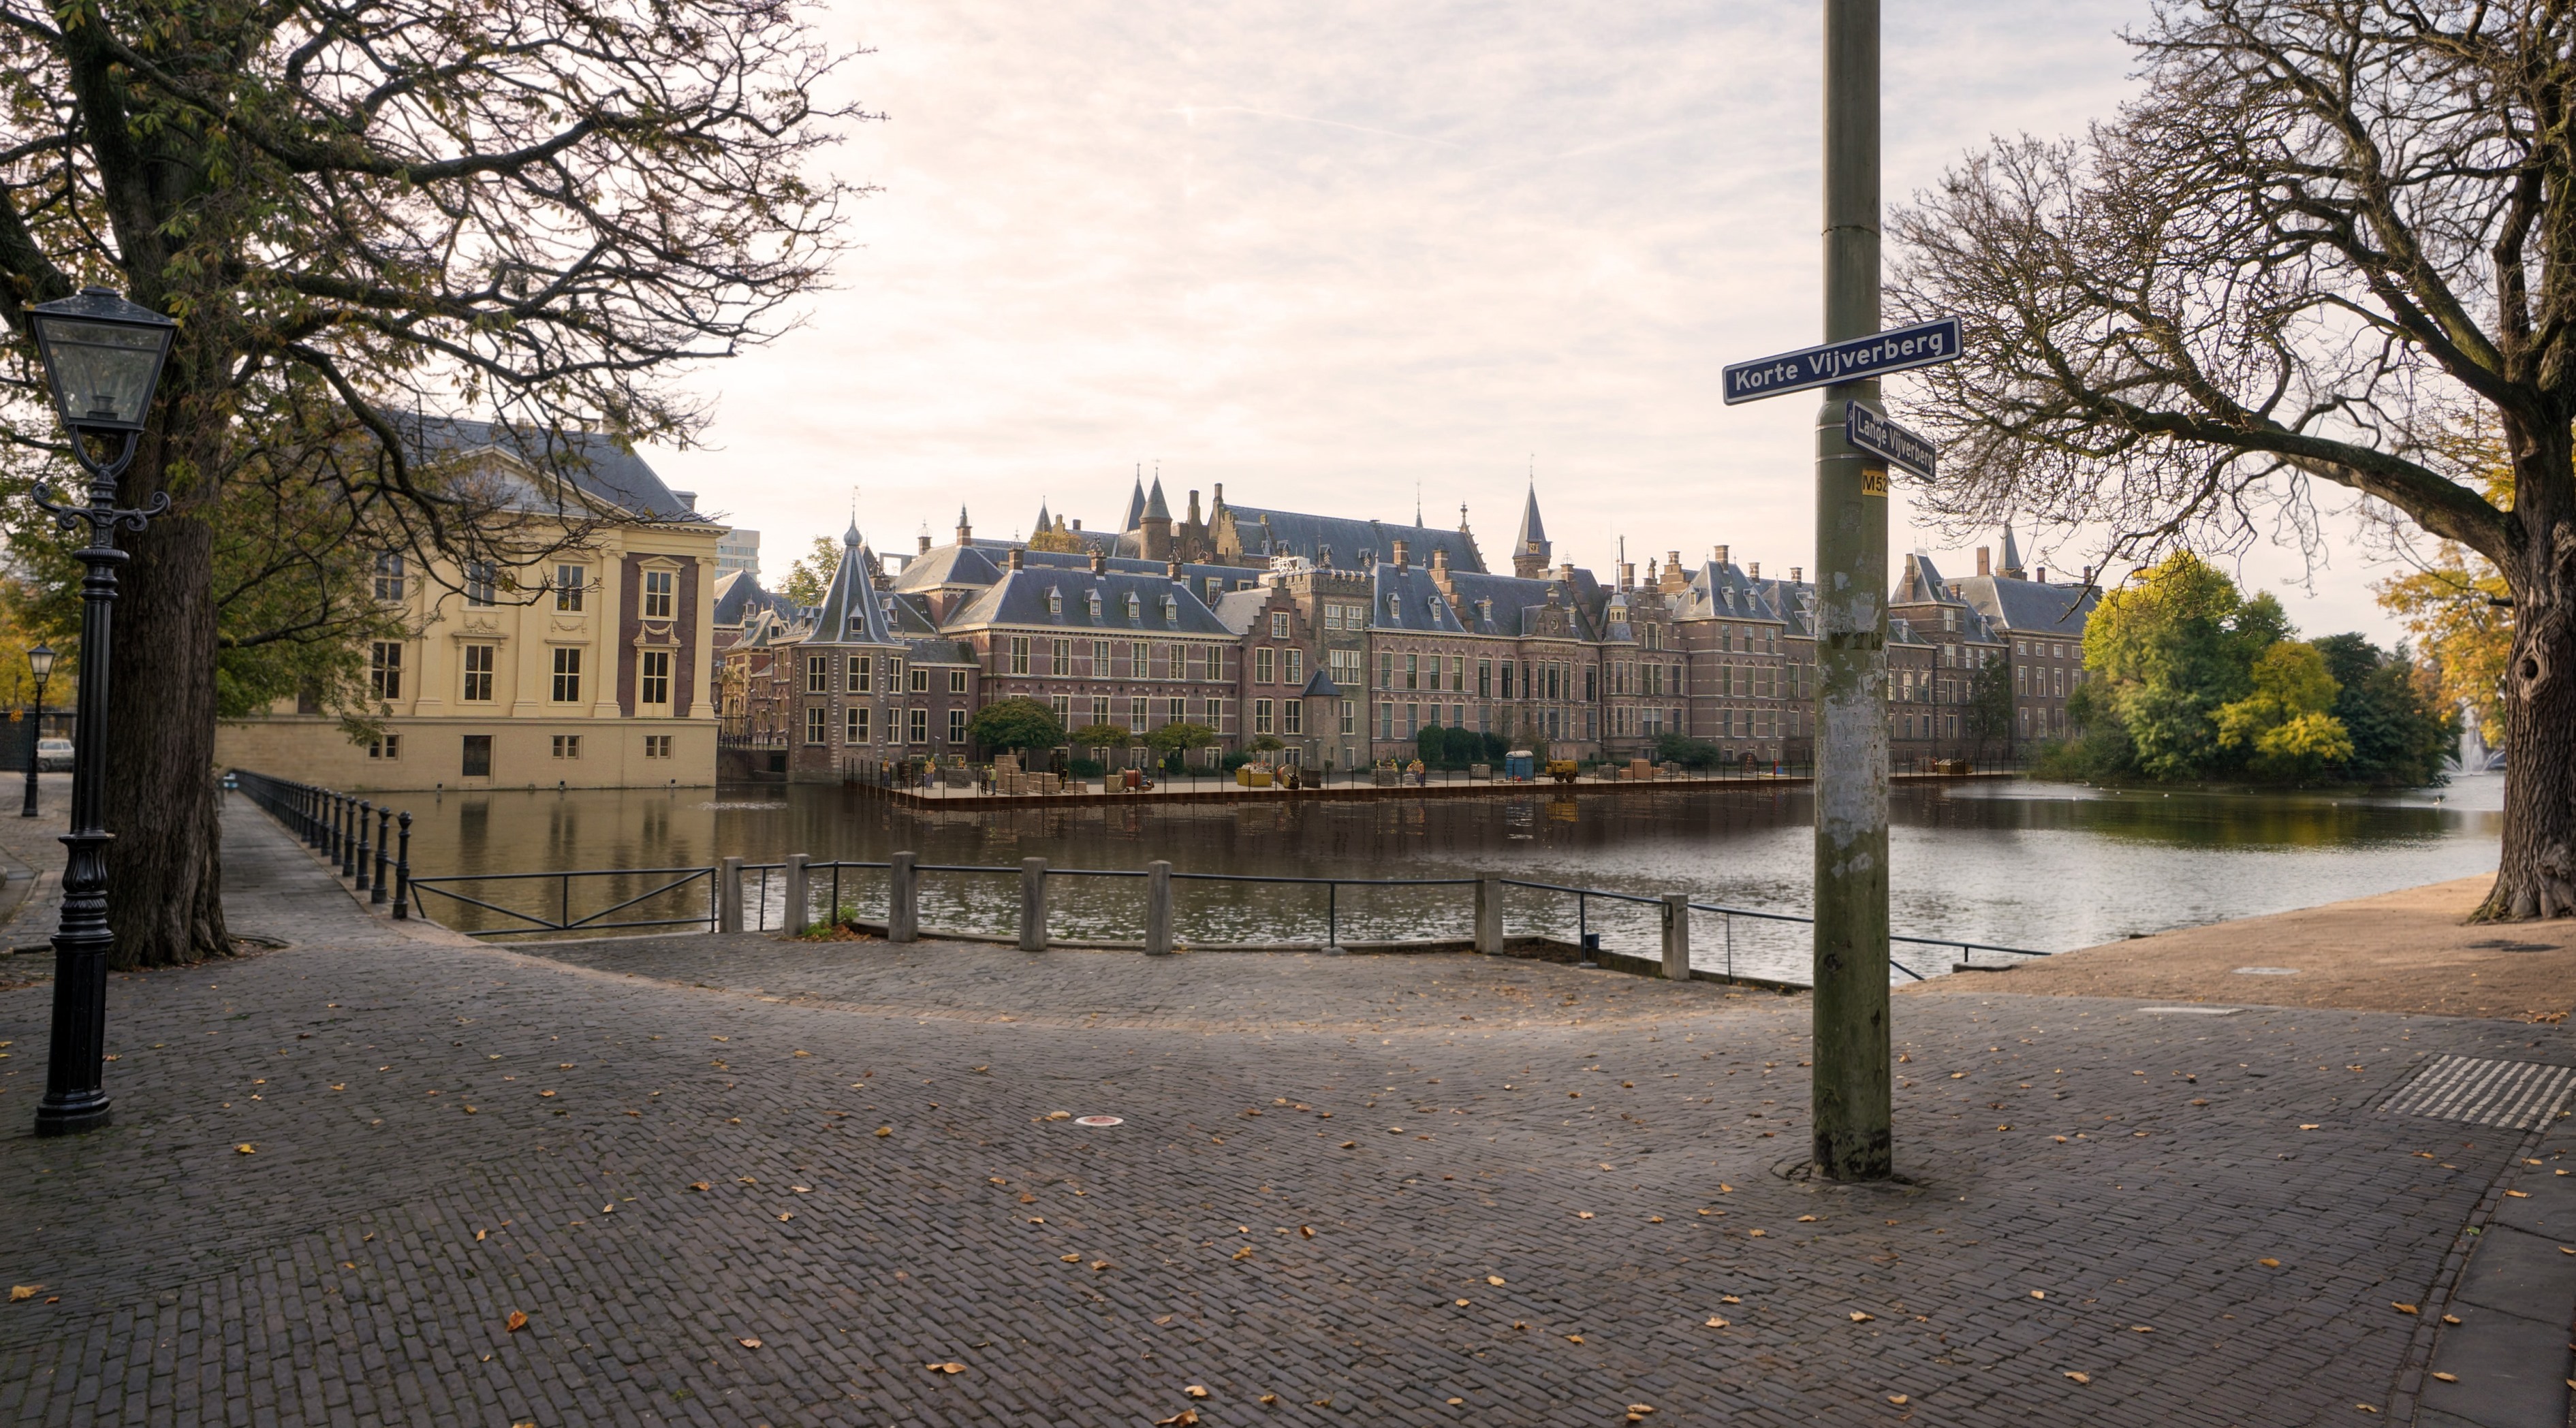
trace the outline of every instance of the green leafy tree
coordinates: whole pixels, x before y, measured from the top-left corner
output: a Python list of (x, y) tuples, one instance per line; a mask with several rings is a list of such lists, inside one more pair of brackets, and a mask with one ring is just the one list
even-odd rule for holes
[(968, 725), (968, 738), (975, 744), (989, 750), (1032, 750), (1053, 748), (1066, 743), (1066, 731), (1049, 706), (1033, 698), (1015, 697), (995, 702), (978, 711)]
[[(2013, 733), (2014, 709), (2009, 662), (1996, 655), (1975, 671), (1969, 683), (1968, 700), (1964, 713), (1964, 730), (1975, 741), (1976, 757), (1983, 758), (1991, 747), (2010, 748)], [(2070, 716), (2080, 727), (2082, 719), (2077, 709), (2085, 694), (2085, 686), (2079, 683), (2070, 701)]]
[(1132, 741), (1131, 733), (1124, 725), (1097, 723), (1083, 726), (1070, 731), (1066, 741), (1073, 747), (1083, 749), (1107, 749), (1126, 748)]
[(821, 604), (837, 571), (844, 549), (842, 541), (826, 536), (814, 537), (808, 553), (792, 563), (778, 593), (796, 605), (810, 608)]
[(1666, 733), (1658, 736), (1655, 742), (1656, 756), (1659, 762), (1670, 762), (1687, 769), (1704, 770), (1714, 768), (1722, 761), (1723, 751), (1715, 744), (1694, 739), (1680, 733)]
[(1150, 748), (1165, 754), (1181, 753), (1191, 749), (1212, 746), (1220, 742), (1219, 732), (1207, 725), (1184, 721), (1171, 721), (1151, 731), (1145, 741)]
[(2402, 647), (2391, 655), (2358, 634), (2346, 633), (2313, 641), (2340, 689), (2331, 712), (2346, 727), (2354, 747), (2346, 765), (2346, 776), (2358, 783), (2417, 786), (2444, 782), (2444, 762), (2457, 746), (2461, 718), (2448, 705), (2438, 676), (2413, 662)]
[(2255, 768), (2268, 778), (2307, 781), (2322, 772), (2325, 764), (2349, 761), (2354, 744), (2342, 722), (2330, 712), (2340, 691), (2320, 651), (2308, 643), (2286, 640), (2275, 643), (2254, 661), (2250, 673), (2253, 692), (2216, 710), (2213, 719), (2222, 748), (2250, 751)]
[[(40, 394), (24, 307), (104, 282), (179, 322), (148, 427), (118, 494), (128, 507), (170, 496), (172, 513), (130, 536), (110, 675), (117, 690), (149, 692), (149, 716), (118, 719), (108, 741), (118, 966), (179, 962), (230, 951), (220, 902), (213, 746), (218, 709), (303, 675), (344, 670), (370, 618), (335, 546), (514, 562), (516, 538), (493, 525), (530, 500), (564, 507), (559, 482), (482, 482), (422, 455), (403, 429), (413, 412), (491, 412), (530, 432), (596, 432), (615, 442), (692, 440), (708, 414), (669, 381), (675, 368), (763, 343), (826, 273), (848, 187), (806, 172), (850, 112), (815, 98), (838, 63), (793, 7), (750, 0), (537, 0), (496, 7), (409, 0), (111, 6), (0, 1), (0, 91), (11, 117), (0, 150), (0, 320), (8, 325), (0, 427), (7, 485), (65, 477), (67, 451)], [(56, 543), (18, 515), (13, 546)], [(303, 590), (295, 599), (253, 588), (270, 578)], [(574, 465), (574, 452), (546, 449), (539, 465)]]
[[(2229, 577), (2188, 552), (2177, 552), (2104, 597), (2088, 620), (2084, 652), (2089, 690), (2085, 713), (2107, 746), (2125, 747), (2138, 775), (2157, 780), (2189, 780), (2231, 771), (2246, 755), (2232, 755), (2217, 722), (2218, 709), (2252, 694), (2255, 659), (2290, 634), (2286, 614), (2268, 593), (2246, 600)], [(2106, 720), (2119, 725), (2117, 732), (2101, 728)]]

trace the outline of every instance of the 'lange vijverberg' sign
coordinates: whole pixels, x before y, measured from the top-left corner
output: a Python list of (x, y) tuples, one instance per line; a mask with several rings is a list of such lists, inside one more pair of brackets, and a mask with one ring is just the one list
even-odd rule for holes
[(1960, 322), (1954, 317), (1723, 367), (1723, 402), (1734, 404), (1816, 387), (1856, 381), (1954, 360), (1961, 354)]

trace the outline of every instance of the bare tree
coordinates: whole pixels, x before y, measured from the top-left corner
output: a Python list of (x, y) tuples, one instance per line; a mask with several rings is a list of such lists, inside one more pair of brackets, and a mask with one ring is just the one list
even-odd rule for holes
[[(359, 625), (347, 563), (317, 559), (329, 541), (356, 538), (472, 559), (491, 550), (492, 492), (419, 454), (403, 416), (468, 410), (502, 417), (548, 460), (576, 466), (597, 441), (690, 440), (706, 416), (668, 384), (674, 369), (774, 337), (826, 269), (848, 186), (808, 171), (813, 155), (855, 111), (821, 96), (836, 64), (785, 0), (541, 0), (461, 7), (436, 0), (313, 0), (122, 7), (1, 0), (0, 271), (14, 362), (0, 405), (0, 441), (37, 456), (60, 448), (37, 395), (22, 305), (105, 281), (181, 322), (150, 432), (123, 484), (125, 505), (170, 493), (176, 513), (134, 539), (112, 667), (118, 689), (151, 691), (151, 716), (120, 719), (112, 741), (112, 887), (124, 966), (224, 952), (211, 781), (220, 610), (275, 606), (281, 628), (229, 632), (229, 641), (344, 638)], [(250, 601), (220, 573), (215, 532), (248, 482), (269, 487), (251, 509), (299, 515), (275, 548), (231, 553), (229, 568), (305, 580), (310, 599)]]
[[(1892, 304), (1916, 316), (1959, 313), (1970, 330), (1966, 358), (1932, 374), (1932, 424), (1954, 444), (1933, 504), (1962, 519), (2013, 506), (2064, 522), (2110, 522), (2121, 554), (2142, 557), (2181, 539), (2241, 540), (2273, 521), (2312, 536), (2319, 480), (2492, 559), (2512, 588), (2516, 631), (2507, 685), (2510, 767), (2500, 875), (2478, 917), (2509, 919), (2576, 914), (2576, 446), (2576, 9), (2558, 0), (2176, 0), (2133, 40), (2143, 59), (2144, 95), (2076, 142), (1998, 142), (1892, 221), (1902, 251)], [(2512, 499), (2496, 503), (2448, 436), (2481, 406), (2503, 432), (2513, 468)]]

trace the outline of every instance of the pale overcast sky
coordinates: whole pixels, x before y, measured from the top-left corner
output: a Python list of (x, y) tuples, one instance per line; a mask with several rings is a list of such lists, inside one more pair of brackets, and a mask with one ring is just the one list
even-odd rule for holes
[[(690, 379), (719, 400), (711, 450), (649, 453), (671, 482), (764, 536), (763, 577), (773, 585), (813, 535), (839, 533), (855, 492), (860, 526), (881, 550), (908, 551), (923, 525), (944, 542), (963, 500), (980, 535), (1025, 534), (1041, 501), (1094, 527), (1117, 522), (1137, 463), (1159, 469), (1173, 507), (1220, 482), (1243, 503), (1391, 519), (1468, 520), (1492, 560), (1511, 536), (1530, 468), (1558, 554), (1606, 573), (1621, 536), (1634, 560), (1723, 543), (1771, 571), (1813, 564), (1807, 397), (1725, 408), (1717, 398), (1721, 365), (1818, 341), (1820, 15), (1818, 0), (1600, 4), (1195, 0), (838, 0), (822, 21), (833, 42), (875, 50), (848, 63), (852, 96), (888, 115), (827, 158), (840, 175), (883, 187), (854, 210), (854, 249), (798, 333)], [(2146, 19), (2146, 0), (1890, 0), (1885, 7), (1885, 194), (1901, 200), (1994, 133), (2071, 134), (2127, 93), (2131, 56), (2116, 32)], [(2382, 573), (2345, 547), (2305, 594), (2295, 553), (2255, 551), (2242, 573), (2280, 591), (2305, 631), (2388, 630), (2365, 587)], [(1900, 499), (1893, 548), (1930, 547), (1950, 575), (1968, 572), (1974, 539), (1914, 528)], [(2038, 552), (2054, 570), (2092, 559), (2072, 544)]]

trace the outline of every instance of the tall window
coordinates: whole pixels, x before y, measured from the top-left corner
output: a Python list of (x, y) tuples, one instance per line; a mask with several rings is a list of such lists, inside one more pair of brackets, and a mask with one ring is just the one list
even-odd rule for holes
[(1069, 639), (1058, 638), (1051, 641), (1050, 652), (1050, 673), (1058, 677), (1069, 676), (1072, 672), (1071, 643)]
[(967, 713), (962, 707), (952, 707), (947, 712), (947, 741), (952, 745), (965, 743), (966, 737)]
[(1273, 612), (1270, 621), (1272, 638), (1283, 640), (1289, 638), (1290, 615), (1286, 612)]
[(487, 702), (494, 698), (494, 678), (496, 646), (470, 644), (463, 647), (464, 682), (461, 697), (464, 701)]
[(1203, 723), (1209, 728), (1222, 730), (1224, 726), (1223, 715), (1224, 701), (1217, 698), (1210, 698), (1203, 701)]
[(1090, 721), (1094, 726), (1109, 723), (1109, 713), (1110, 701), (1105, 697), (1096, 697), (1091, 700), (1091, 714)]
[(1016, 675), (1025, 675), (1030, 672), (1029, 655), (1029, 639), (1025, 636), (1011, 636), (1009, 643), (1009, 673)]
[[(1254, 680), (1256, 684), (1268, 685), (1275, 682), (1275, 653), (1273, 649), (1265, 646), (1255, 650), (1255, 665)], [(1265, 727), (1258, 732), (1269, 732)]]
[(498, 579), (496, 563), (490, 560), (468, 560), (464, 566), (464, 598), (467, 606), (486, 607), (495, 605)]
[(402, 658), (403, 646), (400, 642), (378, 641), (372, 643), (370, 663), (370, 678), (373, 697), (381, 702), (401, 699)]
[(1150, 645), (1140, 641), (1130, 644), (1130, 678), (1141, 679), (1150, 678)]
[(826, 694), (830, 692), (830, 657), (826, 655), (809, 655), (806, 660), (806, 692), (812, 694)]
[(403, 555), (392, 553), (380, 553), (374, 559), (374, 598), (384, 602), (400, 602), (405, 599), (406, 587), (405, 561)]
[(845, 661), (845, 693), (866, 693), (871, 691), (873, 658), (866, 655), (848, 655)]
[(928, 742), (928, 709), (920, 707), (914, 707), (908, 711), (908, 741), (917, 744)]
[(953, 668), (948, 674), (947, 683), (948, 692), (955, 694), (963, 694), (967, 692), (968, 679), (966, 670)]
[(673, 618), (675, 600), (676, 572), (664, 570), (646, 570), (643, 575), (642, 617), (648, 619), (667, 620)]
[(1272, 733), (1274, 702), (1266, 697), (1253, 701), (1253, 733), (1257, 735), (1266, 735)]
[(671, 701), (671, 670), (672, 656), (670, 652), (647, 650), (640, 654), (638, 684), (638, 701), (641, 706), (667, 706)]
[(462, 756), (460, 772), (463, 777), (490, 777), (492, 768), (491, 753), (491, 735), (469, 734), (462, 736)]
[(828, 709), (821, 705), (812, 705), (806, 709), (804, 742), (808, 745), (821, 745), (827, 743)]
[(1303, 700), (1295, 698), (1290, 698), (1282, 702), (1281, 712), (1283, 720), (1282, 732), (1293, 737), (1302, 733), (1302, 716)]
[(909, 691), (915, 693), (924, 693), (928, 691), (929, 671), (916, 667), (909, 672)]
[(1132, 697), (1129, 702), (1128, 726), (1131, 732), (1144, 732), (1148, 727), (1148, 700), (1143, 697)]
[(552, 653), (552, 701), (559, 703), (578, 703), (581, 698), (581, 667), (582, 651), (577, 648), (556, 648)]
[(1357, 701), (1347, 700), (1339, 701), (1339, 732), (1345, 736), (1356, 735), (1357, 712)]
[(585, 607), (586, 567), (578, 564), (558, 564), (555, 570), (554, 589), (556, 610), (566, 612), (581, 612)]
[(1284, 651), (1284, 683), (1293, 686), (1301, 686), (1305, 682), (1304, 661), (1304, 650), (1295, 648), (1290, 648)]
[[(1405, 657), (1406, 676), (1404, 686), (1408, 689), (1415, 689), (1419, 687), (1419, 672), (1420, 656), (1409, 653)], [(1437, 688), (1436, 660), (1435, 656), (1433, 687)]]
[(871, 710), (866, 705), (850, 705), (845, 712), (845, 743), (863, 744), (871, 741)]

